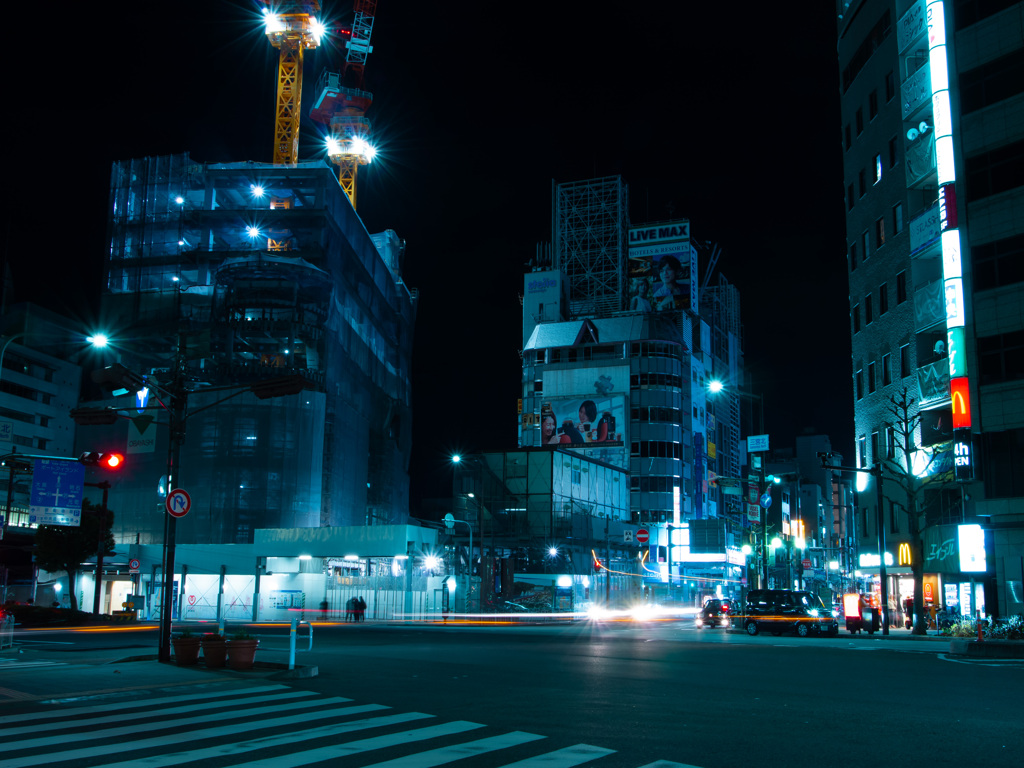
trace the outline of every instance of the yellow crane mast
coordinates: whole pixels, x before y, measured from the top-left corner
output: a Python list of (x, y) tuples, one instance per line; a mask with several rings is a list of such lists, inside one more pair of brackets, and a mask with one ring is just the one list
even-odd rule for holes
[(321, 9), (319, 0), (262, 0), (266, 34), (272, 45), (280, 50), (278, 74), (273, 161), (274, 165), (295, 164), (298, 158), (298, 148), (303, 59), (305, 49), (318, 48), (325, 30), (318, 17)]

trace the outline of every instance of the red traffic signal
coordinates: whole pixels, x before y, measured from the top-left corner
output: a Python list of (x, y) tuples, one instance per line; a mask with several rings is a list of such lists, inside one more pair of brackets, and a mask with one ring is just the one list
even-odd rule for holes
[(92, 451), (94, 452), (85, 452), (81, 454), (78, 461), (87, 466), (94, 466), (110, 470), (119, 470), (123, 465), (125, 460), (123, 454), (117, 453), (104, 453)]

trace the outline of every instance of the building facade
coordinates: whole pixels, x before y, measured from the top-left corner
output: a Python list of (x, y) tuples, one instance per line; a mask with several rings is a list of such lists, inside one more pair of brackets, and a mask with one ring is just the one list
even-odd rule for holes
[[(401, 279), (404, 244), (392, 231), (370, 236), (328, 166), (318, 161), (282, 167), (255, 163), (199, 164), (186, 154), (116, 162), (112, 172), (104, 318), (113, 330), (108, 365), (117, 362), (145, 377), (152, 390), (150, 404), (112, 426), (80, 426), (81, 445), (104, 437), (126, 447), (129, 464), (110, 496), (118, 541), (162, 542), (162, 507), (168, 455), (168, 433), (159, 394), (180, 378), (188, 393), (178, 486), (193, 490), (191, 511), (178, 522), (178, 541), (188, 544), (251, 543), (256, 529), (401, 524), (407, 522), (411, 433), (410, 367), (416, 295)], [(263, 399), (247, 389), (252, 383), (289, 375), (300, 375), (309, 383), (301, 394)], [(123, 398), (103, 402), (126, 408)]]
[[(916, 557), (925, 572), (923, 601), (932, 607), (957, 606), (964, 615), (1021, 613), (1021, 556), (1024, 543), (1024, 489), (1019, 482), (1024, 415), (1024, 369), (1018, 364), (1024, 331), (1021, 308), (1024, 297), (1024, 224), (1016, 213), (1024, 196), (1024, 121), (1019, 120), (1024, 103), (1024, 3), (1001, 0), (845, 0), (837, 3), (846, 204), (857, 467), (904, 464), (918, 492), (911, 498), (890, 481), (880, 515), (872, 489), (862, 495), (857, 526), (864, 574), (877, 578), (880, 560), (887, 563), (891, 609), (912, 595), (911, 568)], [(921, 526), (921, 546), (914, 545), (916, 526)]]

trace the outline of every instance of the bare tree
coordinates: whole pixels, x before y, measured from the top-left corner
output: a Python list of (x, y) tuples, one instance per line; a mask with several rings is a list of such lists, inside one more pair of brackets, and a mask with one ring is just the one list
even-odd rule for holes
[(920, 450), (916, 447), (915, 436), (922, 420), (914, 408), (915, 401), (905, 386), (899, 394), (891, 396), (887, 411), (892, 420), (884, 424), (891, 431), (892, 439), (891, 449), (882, 464), (882, 470), (886, 479), (896, 483), (905, 499), (905, 510), (907, 515), (911, 552), (911, 567), (914, 585), (914, 615), (918, 618), (912, 632), (921, 636), (927, 633), (927, 621), (924, 614), (923, 593), (924, 551), (922, 533), (927, 526), (926, 507), (924, 496), (925, 477), (929, 475), (935, 458), (934, 454), (928, 457), (928, 461), (914, 470), (914, 453)]

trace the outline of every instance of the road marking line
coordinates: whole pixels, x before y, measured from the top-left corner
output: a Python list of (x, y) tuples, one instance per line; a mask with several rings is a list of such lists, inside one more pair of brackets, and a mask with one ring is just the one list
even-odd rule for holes
[[(481, 724), (464, 721), (457, 721), (448, 723), (400, 732), (383, 736), (360, 740), (277, 757), (273, 757), (232, 766), (232, 768), (294, 768), (328, 759), (334, 759), (356, 754), (464, 732), (486, 726)], [(116, 768), (110, 765), (105, 768)]]
[(27, 694), (16, 690), (0, 687), (0, 695), (10, 700), (25, 700), (34, 698), (31, 694)]
[(545, 736), (517, 731), (502, 735), (436, 749), (365, 766), (363, 768), (430, 768), (457, 760), (473, 757), (489, 752), (508, 748), (545, 738)]
[(204, 692), (194, 692), (183, 695), (150, 699), (144, 699), (83, 707), (66, 708), (58, 710), (0, 717), (0, 725), (14, 722), (21, 723), (52, 719), (65, 718), (70, 715), (89, 714), (101, 712), (122, 711), (133, 708), (187, 701), (194, 702), (200, 695), (230, 697), (275, 690), (287, 690), (287, 685), (267, 685), (242, 689)]
[(641, 768), (698, 768), (700, 767), (689, 764), (685, 764), (666, 760), (659, 760), (640, 767)]
[(587, 762), (615, 753), (616, 750), (608, 749), (585, 744), (578, 744), (573, 746), (533, 757), (503, 766), (500, 768), (567, 768)]
[[(208, 724), (212, 721), (209, 713), (193, 717), (164, 720), (121, 727), (109, 728), (81, 733), (67, 733), (17, 741), (6, 741), (3, 745), (5, 751), (23, 750), (37, 747), (81, 742), (135, 734), (148, 731), (156, 731), (196, 724)], [(262, 707), (234, 709), (228, 716), (230, 719), (260, 715), (275, 714), (282, 710), (277, 704)], [(329, 698), (312, 700), (289, 702), (288, 709), (292, 710), (345, 703), (352, 701), (344, 698)], [(159, 717), (161, 712), (157, 711), (152, 714)]]
[[(218, 701), (206, 701), (189, 705), (151, 711), (137, 712), (129, 714), (120, 713), (99, 717), (70, 720), (63, 723), (40, 723), (30, 727), (19, 727), (0, 729), (0, 737), (10, 734), (22, 735), (42, 731), (52, 734), (56, 730), (101, 725), (107, 723), (120, 723), (147, 718), (230, 707), (235, 708), (245, 705), (316, 695), (310, 691), (287, 691), (257, 696), (247, 697), (243, 700), (229, 699)], [(78, 714), (73, 709), (66, 714)]]
[[(412, 712), (334, 724), (318, 728), (285, 733), (251, 740), (180, 752), (132, 759), (127, 761), (102, 765), (94, 768), (159, 768), (163, 766), (174, 766), (198, 760), (252, 751), (314, 739), (333, 737), (347, 733), (434, 717), (428, 714)], [(364, 705), (358, 708), (368, 711), (386, 709), (384, 705)], [(129, 742), (121, 751), (133, 746)], [(286, 757), (274, 758), (283, 761)]]

